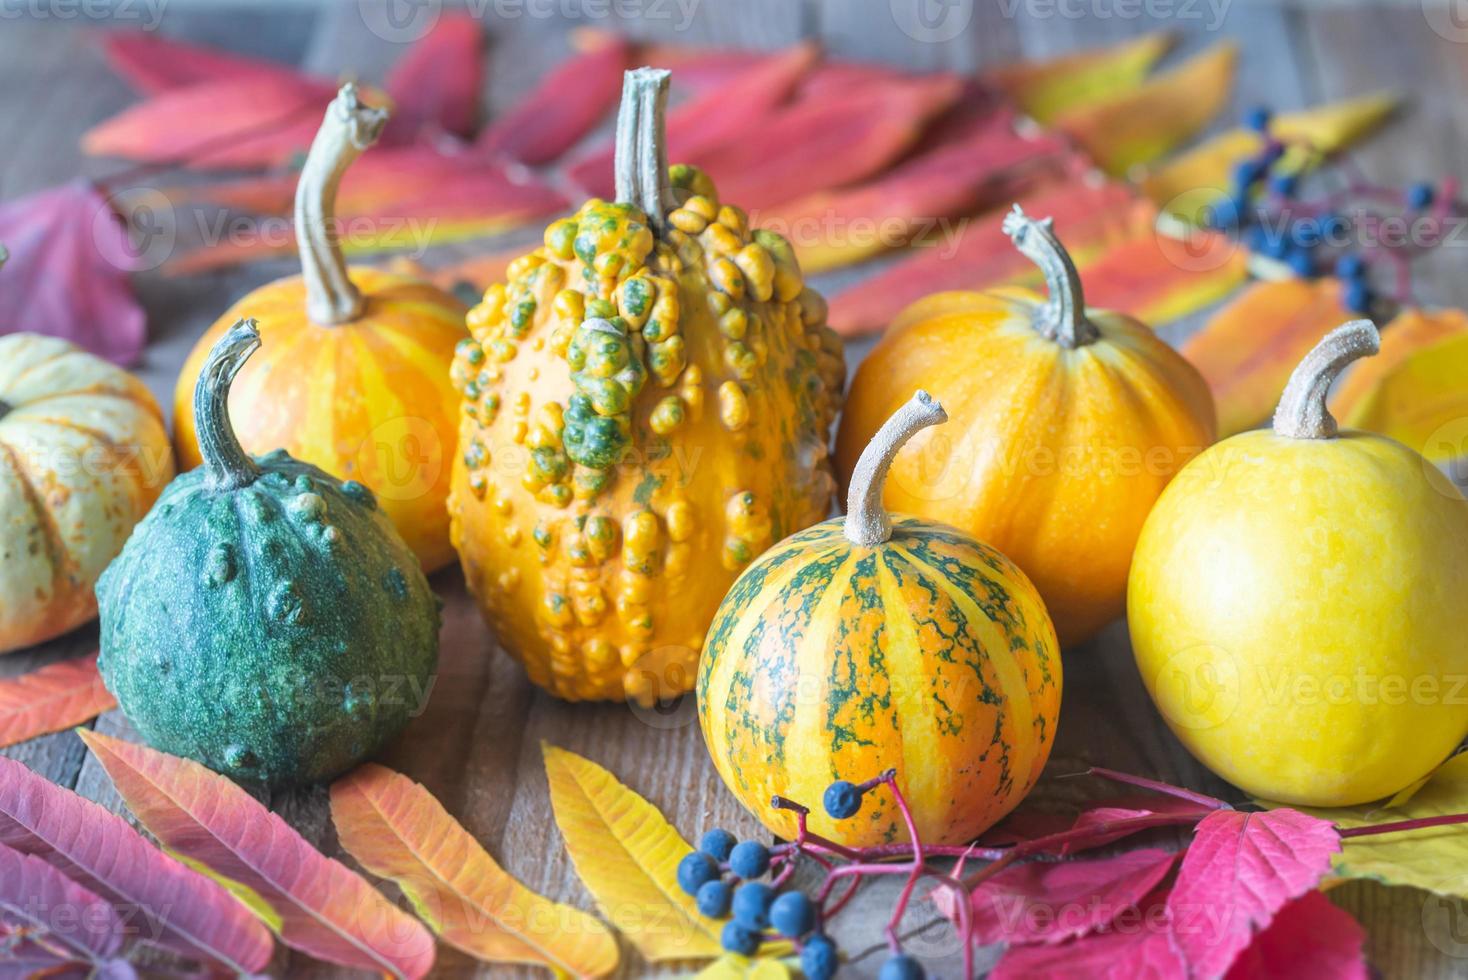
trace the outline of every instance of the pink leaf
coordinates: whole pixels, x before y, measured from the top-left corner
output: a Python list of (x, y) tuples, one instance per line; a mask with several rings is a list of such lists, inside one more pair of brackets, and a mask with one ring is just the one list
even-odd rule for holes
[(89, 890), (74, 882), (39, 858), (26, 855), (0, 843), (0, 915), (26, 926), (44, 930), (45, 938), (78, 960), (96, 963), (113, 958), (122, 948), (125, 933), (124, 923), (109, 903)]
[[(1179, 854), (1154, 849), (1143, 849), (1085, 861), (1033, 862), (1011, 866), (978, 885), (970, 894), (972, 937), (976, 944), (985, 945), (998, 942), (1055, 944), (1108, 926), (1119, 914), (1135, 907), (1167, 877)], [(934, 894), (935, 904), (957, 925), (952, 891), (944, 889)]]
[(1226, 809), (1211, 813), (1199, 822), (1167, 902), (1177, 948), (1197, 976), (1219, 976), (1249, 943), (1254, 931), (1268, 925), (1278, 910), (1291, 900), (1315, 888), (1330, 868), (1332, 855), (1341, 850), (1339, 833), (1331, 823), (1290, 809), (1284, 808), (1255, 814)]
[(135, 298), (127, 273), (139, 263), (121, 218), (96, 186), (79, 180), (0, 205), (0, 244), (8, 248), (11, 257), (0, 271), (0, 333), (28, 331), (62, 338), (119, 364), (132, 364), (139, 358), (146, 339), (145, 314)]
[(990, 980), (1068, 980), (1179, 980), (1188, 976), (1185, 962), (1173, 944), (1164, 893), (1159, 889), (1138, 905), (1119, 912), (1106, 930), (1053, 945), (1041, 944), (1015, 945), (1008, 948), (989, 974)]
[(0, 747), (18, 744), (43, 735), (65, 730), (87, 721), (114, 707), (116, 702), (104, 686), (97, 668), (97, 656), (95, 652), (89, 656), (58, 662), (20, 676), (0, 681)]
[(616, 103), (624, 70), (628, 62), (628, 45), (623, 39), (610, 35), (594, 34), (586, 44), (584, 50), (545, 76), (537, 87), (508, 112), (493, 121), (481, 134), (475, 144), (489, 155), (534, 166), (551, 162), (578, 143)]
[(107, 31), (101, 42), (106, 58), (113, 69), (141, 93), (152, 95), (168, 90), (221, 79), (271, 78), (283, 79), (297, 84), (310, 81), (308, 76), (289, 66), (237, 55), (209, 47), (176, 40), (155, 32), (135, 31)]
[(267, 929), (224, 888), (150, 846), (124, 819), (74, 793), (53, 784), (12, 759), (0, 758), (0, 844), (42, 859), (81, 886), (115, 905), (135, 909), (158, 943), (185, 956), (201, 959), (238, 973), (256, 973), (272, 956), (273, 942)]
[(1263, 930), (1234, 962), (1226, 976), (1226, 980), (1366, 980), (1368, 972), (1363, 956), (1366, 932), (1354, 918), (1319, 891), (1308, 891), (1279, 910), (1271, 924)]
[(383, 86), (395, 105), (385, 136), (391, 142), (412, 142), (426, 134), (443, 131), (466, 138), (472, 136), (478, 124), (480, 87), (484, 76), (482, 31), (479, 21), (467, 13), (447, 13), (440, 17), (431, 31), (413, 46), (388, 74)]
[(1101, 802), (1078, 815), (1071, 829), (1091, 828), (1095, 834), (1068, 841), (1061, 849), (1061, 853), (1073, 853), (1102, 846), (1143, 831), (1157, 827), (1196, 823), (1211, 812), (1210, 808), (1182, 799), (1157, 795), (1123, 797)]

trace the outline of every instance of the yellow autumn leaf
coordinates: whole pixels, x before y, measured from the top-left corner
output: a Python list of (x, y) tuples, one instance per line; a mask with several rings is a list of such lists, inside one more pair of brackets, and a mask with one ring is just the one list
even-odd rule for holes
[(475, 958), (492, 963), (525, 963), (547, 967), (557, 974), (596, 978), (611, 973), (618, 966), (619, 952), (615, 938), (601, 922), (579, 910), (541, 897), (510, 876), (422, 785), (385, 767), (368, 763), (331, 786), (331, 813), (343, 848), (370, 872), (398, 884), (421, 919), (443, 940)]
[(1456, 309), (1424, 310), (1416, 308), (1404, 308), (1381, 330), (1381, 349), (1375, 356), (1363, 359), (1352, 366), (1332, 396), (1329, 404), (1338, 421), (1347, 426), (1359, 427), (1357, 419), (1364, 404), (1384, 378), (1415, 352), (1454, 335), (1468, 334), (1468, 314)]
[[(1254, 155), (1263, 147), (1263, 135), (1240, 127), (1220, 134), (1154, 168), (1140, 181), (1142, 189), (1151, 200), (1181, 219), (1197, 224), (1201, 210), (1228, 192), (1233, 165), (1239, 160)], [(1290, 150), (1278, 167), (1286, 172), (1298, 171), (1314, 164), (1320, 155), (1330, 155), (1356, 142), (1383, 122), (1399, 102), (1391, 93), (1378, 93), (1310, 109), (1277, 115), (1272, 124), (1272, 133), (1285, 140), (1308, 141), (1315, 153), (1306, 153), (1297, 147)]]
[(1102, 48), (1090, 49), (1042, 61), (1027, 61), (998, 67), (984, 73), (984, 80), (1002, 91), (1029, 116), (1042, 124), (1047, 124), (1061, 113), (1083, 105), (1106, 100), (1141, 85), (1156, 63), (1174, 45), (1173, 35), (1158, 31)]
[(787, 980), (793, 975), (789, 967), (783, 961), (776, 959), (751, 959), (731, 953), (719, 958), (695, 975), (698, 980)]
[(555, 818), (578, 874), (596, 899), (603, 912), (650, 962), (717, 957), (723, 952), (714, 921), (701, 916), (693, 900), (676, 884), (677, 865), (693, 848), (652, 804), (622, 784), (609, 771), (571, 752), (543, 743), (542, 747)]

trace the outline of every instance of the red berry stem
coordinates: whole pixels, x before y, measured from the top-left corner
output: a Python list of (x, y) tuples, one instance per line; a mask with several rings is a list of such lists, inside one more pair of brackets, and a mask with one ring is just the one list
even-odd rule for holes
[(1224, 809), (1231, 809), (1231, 805), (1217, 798), (1185, 789), (1165, 782), (1120, 772), (1101, 767), (1092, 767), (1077, 775), (1088, 775), (1114, 782), (1146, 789), (1159, 794), (1166, 795), (1196, 803), (1213, 810)]

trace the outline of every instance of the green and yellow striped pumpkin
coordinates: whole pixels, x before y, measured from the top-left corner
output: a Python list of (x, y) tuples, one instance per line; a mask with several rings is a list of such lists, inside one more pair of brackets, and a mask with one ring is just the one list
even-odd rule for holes
[(1016, 806), (1038, 779), (1053, 742), (1060, 704), (1061, 669), (1055, 630), (1037, 591), (1019, 568), (1002, 554), (947, 525), (885, 514), (880, 501), (887, 470), (900, 446), (917, 430), (947, 419), (939, 404), (921, 391), (876, 434), (853, 475), (846, 519), (832, 519), (792, 536), (768, 551), (742, 574), (721, 606), (705, 645), (697, 687), (700, 718), (707, 745), (726, 784), (772, 833), (789, 838), (796, 833), (795, 813), (770, 806), (773, 794), (811, 805), (810, 829), (851, 847), (903, 840), (908, 834), (890, 793), (872, 793), (854, 819), (833, 821), (818, 805), (828, 784), (839, 779), (861, 782), (893, 767), (924, 843), (969, 842)]

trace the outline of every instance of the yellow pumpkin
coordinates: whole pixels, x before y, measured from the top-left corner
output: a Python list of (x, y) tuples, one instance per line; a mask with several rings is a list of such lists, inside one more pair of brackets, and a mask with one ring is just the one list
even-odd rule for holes
[(1363, 319), (1330, 333), (1296, 370), (1277, 410), (1273, 428), (1229, 437), (1190, 463), (1164, 492), (1142, 530), (1131, 574), (1128, 607), (1132, 643), (1143, 680), (1177, 736), (1204, 764), (1251, 795), (1286, 803), (1323, 806), (1355, 805), (1390, 796), (1426, 774), (1451, 754), (1468, 730), (1468, 502), (1438, 470), (1413, 450), (1389, 438), (1337, 428), (1324, 402), (1331, 383), (1347, 363), (1378, 348), (1377, 331)]
[(921, 391), (880, 429), (855, 468), (846, 518), (825, 521), (774, 546), (744, 572), (725, 599), (710, 631), (699, 673), (698, 706), (705, 742), (726, 785), (776, 836), (795, 837), (796, 814), (771, 804), (774, 794), (811, 805), (810, 828), (847, 846), (869, 846), (907, 837), (902, 817), (889, 796), (875, 793), (856, 818), (837, 820), (815, 805), (837, 779), (860, 783), (892, 768), (924, 843), (958, 844), (972, 840), (1017, 805), (1039, 778), (1054, 739), (1061, 697), (1061, 665), (1055, 632), (1039, 594), (1020, 569), (996, 550), (947, 525), (908, 517), (891, 518), (881, 506), (883, 480), (901, 446), (918, 430), (946, 419), (941, 406)]
[(173, 456), (159, 406), (143, 384), (123, 370), (64, 341), (24, 332), (0, 337), (0, 654), (62, 635), (96, 615), (95, 580), (119, 552), (133, 529), (174, 475)]
[(863, 447), (910, 390), (924, 386), (944, 402), (957, 424), (920, 436), (913, 452), (896, 462), (885, 498), (892, 509), (951, 524), (1004, 552), (1023, 568), (1045, 599), (1063, 647), (1081, 643), (1123, 612), (1128, 569), (1138, 533), (1153, 503), (1178, 469), (1215, 439), (1214, 407), (1207, 385), (1197, 371), (1146, 326), (1121, 314), (1085, 308), (1080, 278), (1047, 220), (1032, 221), (1016, 206), (1003, 226), (1019, 250), (1038, 264), (1048, 284), (1048, 299), (1025, 289), (997, 289), (982, 293), (942, 293), (920, 301), (901, 315), (856, 372), (835, 447), (838, 472), (848, 479)]
[(618, 125), (618, 202), (593, 200), (547, 229), (543, 246), (516, 261), (468, 317), (473, 338), (455, 360), (454, 377), (463, 394), (463, 416), (450, 500), (454, 538), (469, 585), (507, 650), (523, 662), (532, 681), (567, 699), (663, 699), (690, 689), (704, 631), (738, 571), (773, 542), (826, 516), (834, 486), (826, 445), (845, 373), (840, 342), (825, 324), (825, 303), (804, 284), (788, 242), (776, 235), (750, 230), (743, 211), (719, 201), (711, 182), (694, 168), (674, 167), (671, 186), (662, 141), (667, 72), (629, 72)]
[(339, 478), (366, 483), (428, 572), (452, 562), (446, 502), (457, 429), (457, 395), (447, 375), (456, 344), (467, 336), (463, 323), (465, 307), (449, 294), (421, 280), (367, 268), (347, 268), (341, 253), (333, 210), (337, 187), (348, 166), (379, 135), (387, 113), (359, 104), (354, 87), (347, 84), (330, 107), (301, 173), (296, 200), (296, 228), (304, 274), (268, 284), (240, 299), (199, 339), (185, 364), (175, 388), (175, 440), (180, 466), (191, 469), (202, 462), (190, 406), (196, 381), (212, 347), (245, 315), (258, 319), (263, 349), (241, 369), (229, 397), (231, 422), (245, 451), (260, 455), (281, 448)]

